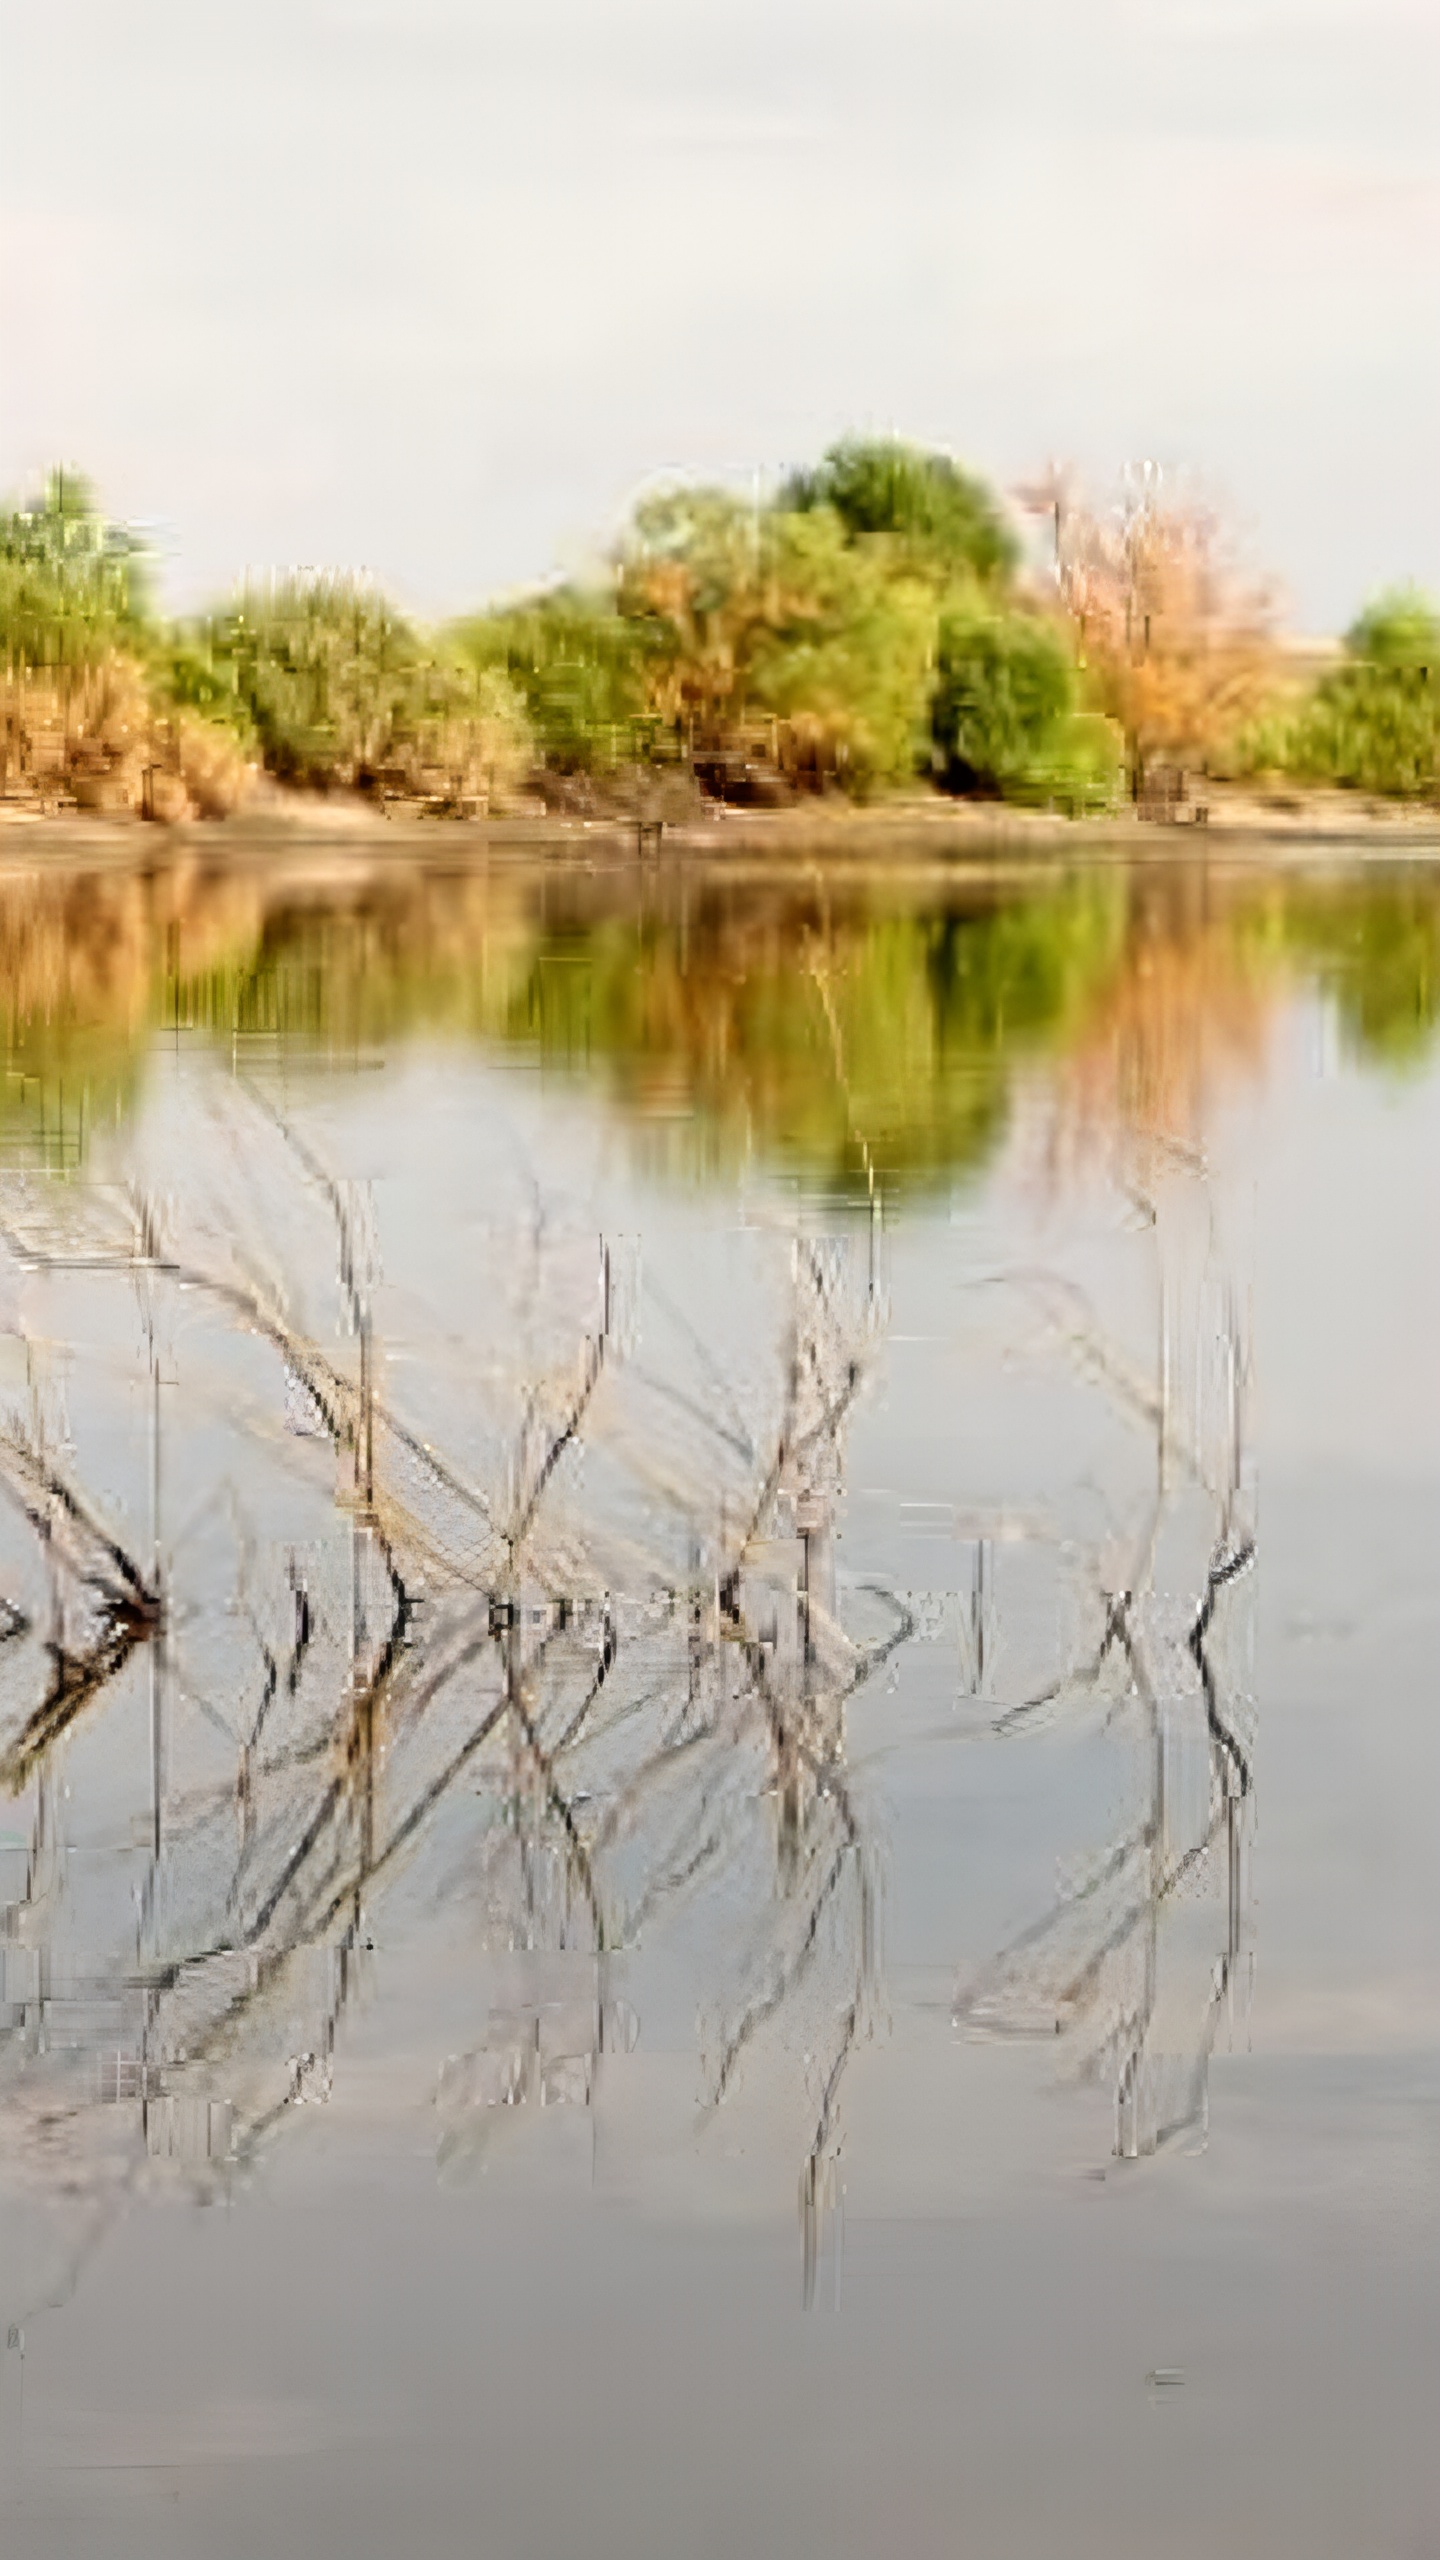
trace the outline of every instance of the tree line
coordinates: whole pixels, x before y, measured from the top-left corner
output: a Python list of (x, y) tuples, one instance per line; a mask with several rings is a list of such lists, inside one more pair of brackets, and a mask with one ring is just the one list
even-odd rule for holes
[(1370, 605), (1319, 677), (1298, 678), (1278, 638), (1273, 598), (1238, 566), (1213, 515), (1148, 472), (1101, 508), (1056, 472), (1022, 495), (1049, 557), (1031, 557), (996, 495), (950, 457), (890, 440), (849, 440), (753, 505), (720, 488), (678, 488), (640, 502), (597, 574), (424, 631), (362, 577), (319, 574), (255, 582), (210, 612), (176, 623), (157, 612), (146, 547), (130, 529), (107, 522), (82, 477), (57, 470), (36, 497), (0, 510), (0, 789), (50, 801), (175, 819), (226, 814), (262, 770), (280, 783), (468, 814), (526, 805), (595, 810), (701, 797), (770, 806), (825, 791), (859, 799), (920, 789), (1080, 813), (1133, 805), (1175, 815), (1205, 778), (1282, 778), (1425, 802), (1440, 800), (1436, 611), (1412, 591)]

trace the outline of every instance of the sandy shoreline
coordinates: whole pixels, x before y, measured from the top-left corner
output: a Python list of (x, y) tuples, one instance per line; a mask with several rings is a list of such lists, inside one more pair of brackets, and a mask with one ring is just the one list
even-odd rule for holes
[(1148, 821), (1126, 815), (1083, 819), (926, 796), (864, 807), (832, 802), (761, 811), (719, 807), (656, 831), (622, 816), (583, 819), (541, 814), (460, 820), (381, 812), (360, 802), (278, 793), (224, 821), (173, 826), (0, 803), (0, 871), (12, 874), (40, 869), (215, 867), (276, 863), (288, 873), (347, 876), (392, 864), (449, 867), (493, 860), (554, 861), (560, 868), (652, 867), (677, 861), (738, 874), (841, 864), (902, 875), (1118, 860), (1274, 866), (1440, 860), (1440, 810), (1378, 804), (1344, 792), (1262, 795), (1212, 786), (1205, 823)]

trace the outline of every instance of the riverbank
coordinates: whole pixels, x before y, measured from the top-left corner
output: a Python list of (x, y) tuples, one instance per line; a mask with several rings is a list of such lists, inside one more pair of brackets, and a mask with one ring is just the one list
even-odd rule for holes
[(270, 790), (227, 820), (175, 825), (0, 802), (0, 869), (96, 862), (102, 866), (318, 855), (324, 865), (424, 858), (448, 862), (504, 854), (596, 863), (689, 860), (741, 869), (833, 863), (907, 871), (1021, 860), (1194, 859), (1222, 853), (1227, 860), (1285, 863), (1311, 859), (1440, 859), (1440, 810), (1334, 790), (1256, 790), (1213, 784), (1189, 817), (1168, 822), (1121, 813), (1079, 818), (1000, 804), (917, 794), (863, 805), (822, 797), (778, 809), (742, 809), (711, 802), (671, 819), (609, 814), (581, 818), (536, 809), (490, 818), (440, 819), (394, 805), (386, 811), (356, 797)]

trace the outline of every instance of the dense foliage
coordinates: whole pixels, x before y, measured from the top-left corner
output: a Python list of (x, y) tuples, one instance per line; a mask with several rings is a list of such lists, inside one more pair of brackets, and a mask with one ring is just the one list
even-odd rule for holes
[[(685, 488), (649, 498), (638, 507), (595, 592), (564, 591), (458, 625), (456, 636), (475, 665), (501, 664), (523, 695), (541, 756), (557, 770), (606, 780), (637, 764), (677, 766), (719, 797), (765, 801), (830, 788), (858, 797), (915, 784), (933, 772), (932, 734), (940, 632), (946, 614), (1012, 611), (1017, 544), (991, 495), (949, 459), (889, 441), (837, 445), (814, 471), (792, 476), (772, 502), (747, 504), (723, 489)], [(1025, 794), (1085, 806), (1105, 794), (1091, 737), (1083, 787), (1051, 793), (1027, 766)], [(959, 758), (940, 759), (949, 786), (966, 787)], [(981, 786), (1008, 791), (1015, 777), (1008, 766)]]
[(224, 815), (242, 798), (250, 774), (241, 744), (186, 705), (170, 680), (171, 643), (153, 614), (143, 546), (135, 533), (104, 521), (83, 478), (57, 470), (36, 501), (0, 512), (0, 791), (17, 784), (31, 795), (104, 811), (137, 811), (167, 819)]
[(616, 565), (620, 610), (641, 632), (650, 703), (669, 747), (719, 791), (761, 789), (765, 779), (801, 789), (835, 783), (860, 793), (914, 776), (934, 655), (935, 602), (924, 584), (851, 541), (834, 511), (754, 510), (721, 492), (685, 491), (642, 505)]
[(1108, 512), (1077, 502), (1059, 480), (1039, 494), (1055, 528), (1055, 583), (1092, 705), (1114, 722), (1121, 738), (1131, 796), (1142, 808), (1173, 808), (1193, 775), (1215, 772), (1272, 698), (1277, 678), (1271, 599), (1234, 562), (1212, 512), (1182, 493), (1171, 495), (1157, 472), (1147, 470)]
[(984, 586), (1004, 582), (1018, 566), (1018, 544), (983, 483), (962, 471), (948, 455), (923, 452), (896, 440), (851, 441), (834, 446), (815, 471), (795, 473), (782, 491), (781, 508), (800, 511), (823, 507), (835, 511), (851, 540), (887, 536), (905, 566), (946, 586), (973, 578)]
[(525, 709), (539, 758), (553, 773), (613, 775), (652, 758), (658, 747), (658, 726), (648, 701), (645, 633), (618, 611), (613, 597), (566, 587), (510, 608), (472, 617), (455, 626), (455, 646), (478, 670), (495, 669), (509, 680)]
[(175, 663), (177, 680), (204, 697), (207, 710), (249, 722), (268, 770), (283, 781), (311, 789), (355, 788), (457, 808), (488, 807), (515, 787), (530, 761), (529, 739), (520, 705), (504, 674), (429, 643), (382, 598), (358, 581), (314, 576), (249, 591), (233, 606), (209, 617)]
[(1440, 799), (1440, 617), (1421, 595), (1407, 591), (1380, 599), (1365, 612), (1347, 636), (1343, 661), (1322, 677), (1284, 742), (1283, 761), (1294, 775), (1404, 799)]
[(951, 790), (1053, 805), (1075, 812), (1113, 802), (1121, 780), (1119, 739), (1108, 721), (1080, 709), (1078, 669), (1061, 633), (1038, 616), (1014, 611), (984, 614), (961, 610), (942, 620), (931, 718), (937, 776)]
[(78, 474), (58, 469), (50, 474), (40, 495), (29, 503), (0, 509), (0, 642), (6, 666), (55, 667), (95, 665), (118, 646), (143, 644), (152, 622), (142, 542), (128, 529), (110, 525), (99, 515), (89, 483)]
[(1436, 613), (1413, 593), (1383, 599), (1349, 633), (1345, 655), (1298, 703), (1286, 696), (1266, 595), (1236, 572), (1212, 517), (1147, 474), (1109, 514), (1082, 505), (1059, 474), (1027, 501), (1054, 526), (1054, 577), (1047, 591), (1022, 576), (1017, 540), (993, 494), (947, 456), (885, 439), (843, 441), (763, 503), (705, 486), (674, 489), (642, 501), (591, 586), (561, 586), (427, 634), (361, 579), (316, 574), (256, 585), (187, 626), (167, 625), (154, 609), (144, 542), (103, 518), (83, 478), (57, 471), (35, 500), (0, 511), (0, 789), (171, 818), (224, 813), (260, 767), (297, 789), (358, 791), (452, 812), (503, 809), (538, 794), (561, 805), (656, 806), (656, 787), (768, 804), (828, 790), (856, 798), (922, 787), (1079, 813), (1113, 807), (1128, 789), (1141, 806), (1174, 808), (1191, 774), (1270, 770), (1412, 799), (1440, 797)]

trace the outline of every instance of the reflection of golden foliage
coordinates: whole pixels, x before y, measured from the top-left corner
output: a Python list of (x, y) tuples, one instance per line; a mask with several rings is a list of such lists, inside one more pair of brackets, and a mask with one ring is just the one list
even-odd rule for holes
[(1233, 911), (1189, 911), (1179, 899), (1171, 898), (1140, 908), (1133, 920), (1122, 965), (1092, 1000), (1057, 1077), (1049, 1144), (1052, 1174), (1108, 1141), (1192, 1145), (1199, 1141), (1218, 1086), (1238, 1072), (1259, 1070), (1268, 1024), (1281, 990), (1258, 945), (1239, 932)]
[(0, 883), (0, 977), (12, 1026), (72, 1020), (134, 1026), (145, 1017), (150, 989), (152, 942), (148, 885), (135, 875), (103, 874), (43, 880), (25, 879)]

